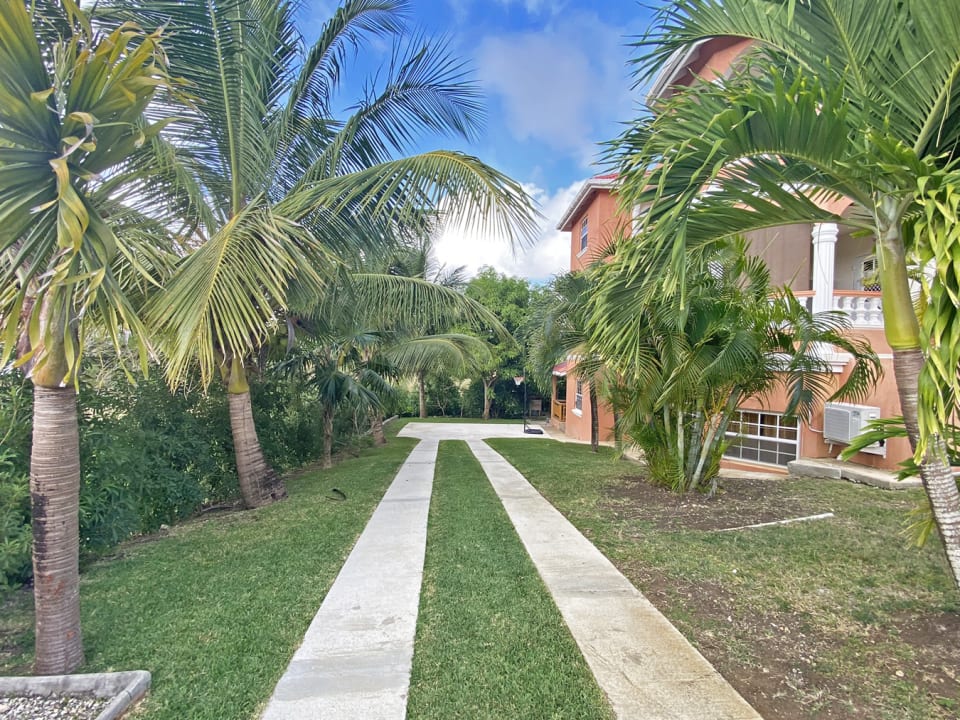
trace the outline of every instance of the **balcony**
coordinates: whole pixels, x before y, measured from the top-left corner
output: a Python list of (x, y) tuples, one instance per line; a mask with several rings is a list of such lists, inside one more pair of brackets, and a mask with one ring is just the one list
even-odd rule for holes
[[(860, 329), (883, 329), (883, 318), (879, 292), (859, 291), (833, 290), (830, 308), (843, 312), (849, 317), (853, 327)], [(816, 306), (814, 302), (815, 291), (794, 291), (794, 295), (810, 310), (814, 310)]]

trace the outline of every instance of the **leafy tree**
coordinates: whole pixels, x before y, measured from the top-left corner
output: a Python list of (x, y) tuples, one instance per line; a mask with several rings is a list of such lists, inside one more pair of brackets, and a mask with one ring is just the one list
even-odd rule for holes
[(596, 289), (595, 280), (587, 272), (571, 272), (554, 277), (546, 289), (534, 295), (530, 313), (526, 321), (525, 337), (529, 350), (528, 362), (537, 383), (547, 387), (551, 384), (552, 370), (555, 365), (572, 357), (577, 359), (569, 372), (585, 379), (588, 385), (591, 411), (591, 445), (594, 452), (599, 452), (599, 418), (598, 411), (600, 399), (599, 387), (608, 387), (610, 383), (604, 365), (589, 345), (587, 334), (590, 300)]
[[(687, 266), (687, 299), (689, 310), (679, 326), (677, 300), (669, 296), (652, 297), (640, 308), (628, 298), (636, 291), (620, 259), (598, 269), (598, 286), (587, 327), (593, 343), (614, 371), (625, 431), (643, 450), (652, 479), (679, 492), (707, 489), (713, 494), (721, 457), (728, 444), (726, 432), (734, 414), (745, 399), (767, 393), (782, 384), (788, 390), (787, 416), (808, 417), (816, 403), (825, 399), (860, 399), (870, 390), (880, 371), (879, 360), (866, 343), (846, 336), (850, 321), (840, 312), (811, 314), (787, 291), (773, 292), (764, 262), (747, 254), (744, 241), (717, 246), (697, 267)], [(856, 358), (849, 379), (836, 391), (830, 391), (830, 365), (814, 351), (820, 342), (838, 346)], [(647, 263), (644, 275), (657, 278), (663, 269)]]
[[(690, 309), (684, 272), (690, 258), (717, 240), (755, 229), (799, 222), (842, 222), (875, 236), (885, 329), (891, 348), (904, 420), (956, 582), (960, 588), (960, 494), (950, 468), (943, 436), (948, 419), (955, 413), (960, 381), (960, 317), (955, 288), (960, 286), (960, 255), (956, 218), (960, 181), (956, 166), (960, 135), (960, 15), (940, 0), (878, 3), (870, 0), (681, 0), (665, 5), (654, 28), (641, 42), (638, 63), (652, 73), (672, 56), (701, 41), (720, 36), (752, 38), (755, 51), (731, 78), (680, 89), (656, 108), (656, 114), (633, 123), (612, 148), (621, 173), (624, 203), (650, 205), (639, 226), (639, 239), (624, 266), (642, 290), (624, 301), (642, 305), (657, 293), (678, 295), (681, 327)], [(908, 280), (909, 268), (933, 260), (934, 275), (922, 290), (923, 311), (918, 323)], [(639, 259), (653, 255), (668, 272), (654, 282), (643, 282)], [(855, 209), (841, 218), (812, 200), (848, 197)]]
[[(406, 352), (401, 352), (404, 370), (414, 375), (417, 387), (420, 418), (427, 418), (427, 377), (431, 374), (465, 373), (470, 368), (486, 362), (488, 355), (486, 348), (472, 336), (450, 332), (455, 324), (454, 318), (446, 317), (441, 322), (417, 327), (405, 326), (403, 334), (406, 338)], [(387, 255), (385, 266), (387, 274), (422, 279), (447, 288), (462, 290), (467, 283), (465, 266), (451, 268), (437, 263), (433, 239), (437, 230), (436, 223), (429, 223), (425, 232), (407, 241)], [(395, 339), (396, 350), (403, 351), (405, 342)]]
[(402, 39), (406, 4), (400, 0), (348, 0), (334, 13), (313, 45), (306, 46), (294, 23), (295, 4), (280, 0), (211, 0), (202, 4), (167, 0), (116, 0), (121, 16), (165, 25), (178, 36), (169, 53), (171, 64), (188, 82), (199, 100), (182, 111), (192, 122), (193, 138), (177, 148), (178, 166), (184, 168), (182, 186), (193, 202), (184, 243), (192, 249), (149, 307), (148, 320), (161, 333), (171, 384), (179, 381), (193, 363), (198, 363), (204, 384), (220, 376), (228, 389), (240, 487), (247, 506), (263, 505), (285, 496), (284, 486), (262, 454), (251, 409), (247, 369), (278, 328), (281, 314), (335, 288), (340, 265), (372, 251), (414, 227), (440, 205), (469, 224), (488, 226), (504, 238), (521, 239), (532, 232), (530, 205), (518, 185), (473, 157), (443, 149), (396, 159), (427, 134), (451, 134), (471, 138), (482, 116), (476, 92), (446, 48), (415, 38), (398, 49), (382, 83), (373, 82), (347, 118), (337, 117), (338, 95), (351, 51), (370, 43)]
[(72, 1), (29, 3), (7, 0), (0, 3), (0, 339), (0, 369), (13, 357), (28, 371), (34, 390), (31, 480), (36, 618), (36, 672), (43, 674), (67, 673), (83, 662), (78, 593), (78, 511), (80, 476), (75, 382), (86, 334), (92, 326), (103, 329), (119, 351), (126, 330), (146, 363), (143, 328), (136, 310), (142, 283), (152, 282), (150, 262), (163, 235), (139, 232), (135, 202), (142, 199), (147, 175), (140, 161), (165, 123), (148, 121), (146, 111), (154, 96), (171, 87), (158, 32), (149, 34), (130, 24), (110, 32), (94, 33), (84, 12)]
[(499, 321), (508, 334), (504, 335), (492, 327), (486, 328), (485, 337), (490, 354), (489, 360), (480, 367), (480, 377), (483, 387), (483, 407), (482, 416), (485, 420), (490, 418), (494, 384), (499, 379), (522, 375), (524, 371), (523, 350), (515, 339), (526, 319), (530, 298), (530, 289), (526, 279), (512, 278), (498, 272), (490, 267), (483, 267), (467, 285), (465, 294), (488, 309)]
[(497, 326), (496, 318), (477, 303), (455, 290), (420, 279), (384, 274), (340, 273), (337, 285), (297, 319), (296, 327), (305, 338), (303, 350), (291, 354), (280, 366), (287, 372), (304, 376), (317, 393), (324, 417), (324, 467), (332, 467), (333, 420), (337, 408), (347, 406), (371, 416), (371, 425), (375, 435), (383, 403), (393, 392), (391, 381), (420, 374), (434, 367), (466, 366), (470, 358), (484, 355), (486, 349), (483, 343), (471, 336), (451, 333), (430, 335), (417, 334), (420, 328), (437, 326), (444, 322), (461, 322), (468, 326), (480, 323)]

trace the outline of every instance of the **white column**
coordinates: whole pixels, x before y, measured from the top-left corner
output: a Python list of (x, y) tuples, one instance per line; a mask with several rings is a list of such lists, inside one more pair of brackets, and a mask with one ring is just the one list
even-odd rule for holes
[(813, 225), (812, 236), (813, 252), (812, 289), (814, 293), (812, 308), (813, 312), (819, 312), (833, 309), (834, 272), (835, 268), (835, 247), (838, 236), (838, 227), (836, 223), (819, 223)]
[[(812, 232), (813, 254), (813, 268), (812, 287), (814, 294), (811, 310), (816, 313), (833, 309), (834, 272), (835, 268), (835, 248), (838, 236), (838, 226), (835, 222), (814, 224)], [(845, 353), (838, 353), (831, 344), (818, 343), (814, 351), (821, 358), (830, 362), (833, 373), (841, 373), (852, 357)]]

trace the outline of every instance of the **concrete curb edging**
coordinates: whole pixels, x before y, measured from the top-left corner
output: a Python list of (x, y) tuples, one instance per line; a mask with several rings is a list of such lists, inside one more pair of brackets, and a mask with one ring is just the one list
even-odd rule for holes
[(151, 674), (146, 671), (123, 671), (125, 672), (43, 676), (0, 677), (0, 694), (39, 695), (43, 696), (53, 694), (66, 695), (91, 694), (99, 698), (113, 698), (95, 720), (116, 720), (134, 704), (144, 697), (151, 685)]
[(798, 460), (789, 462), (787, 467), (790, 475), (817, 478), (842, 479), (855, 483), (867, 485), (887, 490), (901, 490), (922, 487), (922, 483), (919, 478), (910, 478), (902, 480), (898, 480), (895, 473), (874, 468), (836, 460), (823, 458), (802, 458)]

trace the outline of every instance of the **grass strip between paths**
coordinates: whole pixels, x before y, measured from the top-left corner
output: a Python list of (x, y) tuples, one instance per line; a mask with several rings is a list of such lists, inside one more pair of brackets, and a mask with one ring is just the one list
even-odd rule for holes
[[(266, 508), (211, 517), (174, 527), (169, 536), (123, 545), (113, 558), (97, 562), (81, 575), (81, 593), (84, 639), (87, 661), (81, 672), (145, 669), (152, 673), (152, 689), (136, 717), (152, 720), (246, 720), (258, 716), (351, 549), (385, 491), (416, 441), (397, 437), (385, 449), (365, 450), (359, 458), (346, 460), (330, 471), (312, 472), (288, 482), (289, 500)], [(32, 596), (24, 590), (6, 602), (0, 636), (0, 674), (28, 673), (32, 656)], [(346, 494), (346, 501), (329, 495), (334, 486)], [(10, 653), (11, 645), (22, 651)]]
[(552, 718), (613, 718), (612, 712), (482, 469), (464, 441), (441, 442), (430, 512), (424, 576), (408, 710), (410, 720), (468, 718), (472, 720), (546, 720)]

